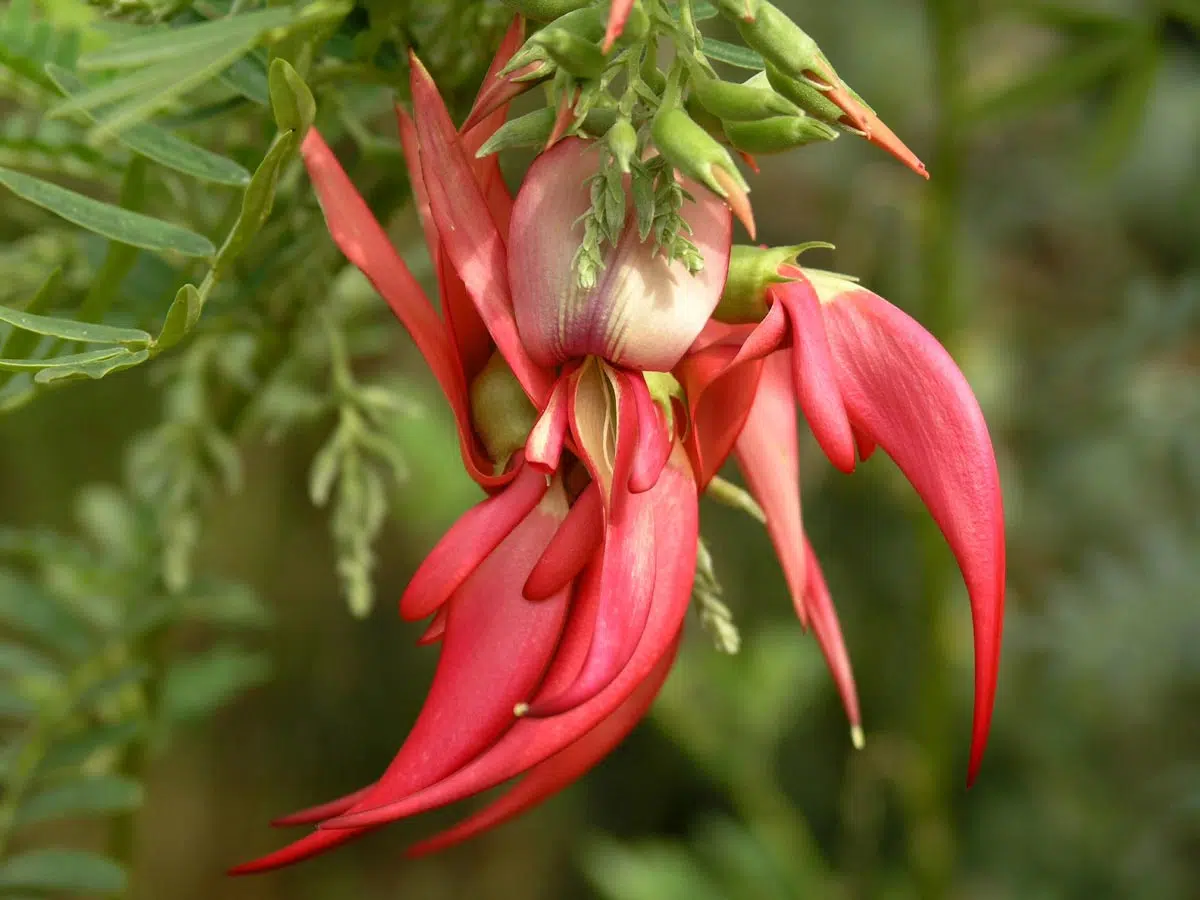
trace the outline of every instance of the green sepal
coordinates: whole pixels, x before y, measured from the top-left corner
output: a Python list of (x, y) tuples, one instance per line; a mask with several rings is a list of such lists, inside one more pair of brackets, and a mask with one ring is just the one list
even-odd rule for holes
[(493, 352), (484, 368), (473, 380), (470, 386), (470, 405), (472, 422), (493, 462), (501, 466), (517, 451), (523, 448), (537, 420), (538, 414), (515, 375), (499, 352)]
[(838, 132), (830, 126), (812, 117), (802, 114), (790, 116), (780, 116), (749, 122), (724, 122), (724, 132), (734, 147), (747, 153), (767, 154), (781, 152), (818, 141), (830, 141), (838, 138)]
[(741, 84), (724, 81), (706, 74), (697, 66), (692, 72), (691, 90), (696, 99), (708, 112), (725, 121), (752, 121), (777, 116), (793, 116), (801, 112), (793, 103), (767, 86), (761, 86), (750, 81)]
[(727, 324), (759, 323), (768, 313), (767, 292), (772, 285), (799, 280), (782, 272), (785, 266), (795, 265), (799, 255), (808, 250), (817, 248), (834, 249), (832, 244), (820, 241), (773, 248), (764, 248), (748, 245), (734, 245), (731, 250), (729, 267), (724, 292), (711, 317)]

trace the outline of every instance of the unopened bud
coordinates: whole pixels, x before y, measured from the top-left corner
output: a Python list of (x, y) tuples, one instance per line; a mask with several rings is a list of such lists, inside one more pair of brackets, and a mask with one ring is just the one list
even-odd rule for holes
[(548, 22), (566, 14), (583, 8), (589, 5), (592, 0), (504, 0), (505, 5), (517, 13), (535, 21)]
[(795, 263), (798, 256), (806, 250), (818, 247), (832, 249), (832, 245), (822, 242), (809, 243), (773, 248), (763, 248), (746, 245), (736, 245), (732, 247), (726, 283), (721, 299), (712, 315), (714, 319), (729, 324), (759, 323), (768, 312), (767, 291), (772, 286), (798, 279), (785, 273), (786, 267)]
[(560, 69), (582, 79), (596, 79), (603, 73), (606, 63), (605, 56), (597, 45), (566, 30), (555, 28), (546, 28), (534, 37)]
[(779, 116), (752, 122), (726, 122), (723, 129), (734, 147), (747, 153), (765, 154), (781, 152), (810, 143), (836, 139), (839, 133), (830, 126), (804, 114), (790, 116)]
[(627, 174), (631, 172), (631, 162), (637, 154), (637, 133), (629, 119), (621, 117), (617, 120), (608, 131), (605, 136), (608, 148), (622, 173)]
[(768, 62), (766, 72), (768, 79), (773, 88), (814, 118), (831, 125), (839, 125), (853, 131), (857, 131), (852, 124), (847, 121), (845, 112), (832, 101), (824, 91), (820, 90), (807, 81), (794, 78), (786, 74), (773, 64)]
[(478, 433), (491, 460), (499, 467), (503, 467), (514, 452), (523, 448), (538, 418), (537, 412), (525, 393), (519, 381), (499, 352), (493, 352), (484, 368), (473, 380), (470, 386), (470, 406), (472, 423)]
[(766, 0), (761, 0), (753, 21), (739, 21), (737, 28), (746, 44), (791, 77), (807, 80), (820, 90), (839, 83), (837, 74), (814, 40), (780, 10)]
[(722, 120), (702, 106), (693, 94), (685, 102), (684, 107), (688, 115), (709, 134), (719, 141), (728, 142), (724, 132)]
[(540, 147), (544, 146), (555, 124), (556, 112), (555, 108), (545, 107), (505, 123), (480, 147), (476, 154), (479, 159), (501, 151), (518, 147)]
[(671, 164), (685, 175), (703, 184), (716, 194), (724, 199), (753, 236), (754, 230), (753, 218), (747, 196), (749, 188), (726, 149), (681, 109), (676, 106), (659, 111), (652, 124), (652, 135), (655, 145)]
[(693, 95), (706, 110), (722, 120), (731, 121), (752, 121), (770, 117), (796, 115), (799, 111), (795, 105), (768, 86), (748, 82), (740, 84), (723, 81), (703, 73), (697, 68), (693, 75), (692, 88)]

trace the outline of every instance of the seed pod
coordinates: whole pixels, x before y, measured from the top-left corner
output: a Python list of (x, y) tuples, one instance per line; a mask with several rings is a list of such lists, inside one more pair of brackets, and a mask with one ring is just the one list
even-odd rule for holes
[(637, 133), (629, 119), (622, 117), (616, 121), (606, 134), (605, 139), (609, 150), (622, 173), (627, 174), (631, 172), (631, 162), (637, 151)]
[(747, 153), (764, 154), (781, 152), (818, 141), (829, 141), (838, 138), (838, 132), (828, 125), (812, 117), (803, 114), (794, 116), (779, 116), (752, 122), (725, 122), (724, 131), (734, 147)]

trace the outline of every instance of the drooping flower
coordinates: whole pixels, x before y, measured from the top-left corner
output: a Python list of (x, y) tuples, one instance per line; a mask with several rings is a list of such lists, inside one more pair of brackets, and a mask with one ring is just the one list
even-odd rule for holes
[(441, 315), (423, 293), (318, 133), (310, 130), (302, 152), (332, 235), (349, 260), (366, 274), (411, 334), (455, 412), (464, 465), (489, 496), (459, 519), (418, 568), (399, 603), (402, 617), (432, 620), (419, 641), (442, 648), (428, 697), (404, 744), (378, 781), (348, 796), (278, 820), (279, 825), (318, 824), (318, 829), (283, 849), (233, 870), (252, 873), (298, 861), (398, 819), (458, 801), (519, 777), (506, 794), (458, 825), (410, 849), (417, 854), (448, 846), (518, 814), (581, 776), (625, 736), (646, 712), (671, 668), (691, 594), (698, 539), (697, 497), (730, 454), (736, 454), (778, 551), (799, 617), (818, 637), (856, 730), (860, 720), (849, 662), (828, 589), (803, 531), (799, 500), (796, 405), (836, 464), (847, 471), (879, 445), (894, 458), (929, 506), (960, 561), (975, 611), (978, 671), (971, 776), (979, 764), (994, 690), (1003, 594), (1003, 532), (994, 457), (978, 407), (949, 355), (911, 319), (873, 294), (832, 276), (785, 265), (735, 325), (721, 324), (730, 251), (731, 211), (714, 195), (696, 188), (680, 213), (705, 261), (695, 275), (638, 239), (631, 211), (592, 288), (581, 288), (571, 266), (597, 158), (582, 139), (563, 139), (534, 162), (513, 202), (493, 161), (472, 155), (502, 123), (511, 88), (494, 86), (523, 33), (513, 24), (463, 133), (456, 131), (428, 73), (412, 59), (413, 118), (399, 113), (400, 133), (427, 242), (438, 275)]

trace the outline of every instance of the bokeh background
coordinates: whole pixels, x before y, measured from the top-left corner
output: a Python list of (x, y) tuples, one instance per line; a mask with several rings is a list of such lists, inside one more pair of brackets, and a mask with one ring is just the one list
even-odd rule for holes
[[(233, 687), (251, 686), (212, 716), (181, 724), (151, 757), (146, 802), (132, 833), (138, 851), (132, 896), (146, 900), (384, 898), (611, 898), (615, 900), (771, 900), (775, 898), (1181, 898), (1200, 896), (1200, 217), (1200, 7), (1194, 1), (844, 0), (780, 4), (819, 41), (841, 73), (931, 167), (928, 185), (854, 138), (764, 161), (751, 195), (764, 242), (833, 241), (838, 249), (805, 260), (854, 275), (922, 320), (949, 345), (978, 393), (998, 448), (1008, 516), (1009, 596), (1000, 692), (989, 752), (977, 786), (964, 789), (972, 665), (968, 606), (952, 557), (894, 465), (878, 455), (850, 478), (834, 472), (805, 433), (802, 446), (805, 519), (839, 607), (863, 702), (867, 747), (856, 752), (814, 640), (800, 631), (765, 533), (740, 513), (705, 502), (702, 526), (744, 643), (738, 656), (721, 655), (693, 620), (677, 667), (649, 721), (584, 781), (517, 822), (434, 858), (405, 861), (402, 848), (449, 818), (438, 814), (399, 824), (301, 867), (248, 880), (227, 881), (221, 870), (284, 840), (266, 826), (272, 816), (344, 793), (375, 778), (403, 738), (425, 692), (435, 653), (412, 646), (420, 628), (398, 621), (392, 600), (443, 529), (478, 496), (460, 470), (448, 411), (398, 325), (373, 332), (407, 402), (391, 428), (409, 477), (389, 492), (390, 511), (372, 576), (379, 601), (366, 619), (351, 617), (341, 596), (327, 514), (308, 500), (308, 467), (332, 426), (320, 415), (275, 441), (244, 440), (242, 485), (207, 499), (196, 568), (250, 584), (273, 615), (229, 668)], [(0, 525), (74, 530), (87, 486), (122, 481), (127, 441), (161, 415), (163, 379), (141, 370), (56, 390), (0, 418)], [(0, 196), (0, 302), (33, 289), (44, 275), (33, 236), (49, 221), (7, 194)], [(370, 198), (397, 208), (392, 231), (406, 256), (425, 272), (396, 154), (359, 152), (350, 171)], [(72, 251), (68, 278), (82, 292), (100, 256), (84, 241)], [(384, 96), (364, 124), (385, 143), (395, 139)], [(345, 275), (330, 289), (369, 305), (369, 288)], [(462, 98), (471, 94), (479, 69), (462, 73)], [(505, 160), (515, 184), (524, 159)]]

